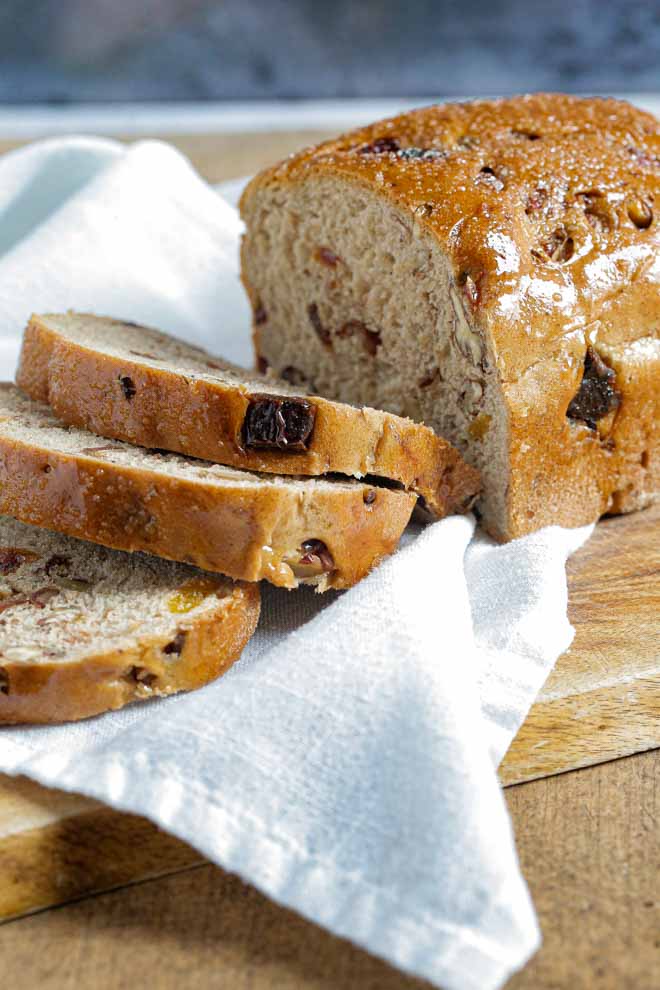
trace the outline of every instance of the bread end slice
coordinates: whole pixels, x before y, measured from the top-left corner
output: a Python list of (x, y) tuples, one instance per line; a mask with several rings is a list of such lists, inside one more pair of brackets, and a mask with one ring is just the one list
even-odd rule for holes
[(53, 723), (82, 719), (135, 702), (199, 688), (223, 674), (240, 655), (257, 625), (260, 606), (259, 585), (233, 582), (219, 575), (204, 574), (194, 568), (144, 555), (118, 552), (0, 517), (0, 724)]

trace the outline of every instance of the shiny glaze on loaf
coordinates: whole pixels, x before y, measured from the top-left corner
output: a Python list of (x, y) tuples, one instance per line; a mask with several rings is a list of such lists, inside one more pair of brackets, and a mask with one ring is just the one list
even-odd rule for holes
[[(647, 505), (658, 486), (658, 420), (660, 413), (660, 132), (656, 119), (626, 103), (607, 99), (586, 99), (554, 94), (539, 94), (498, 101), (480, 101), (423, 108), (350, 133), (300, 153), (257, 177), (243, 195), (244, 214), (262, 188), (275, 189), (329, 175), (362, 187), (393, 205), (415, 237), (430, 237), (447, 254), (469, 323), (483, 342), (483, 373), (498, 376), (508, 425), (507, 473), (501, 481), (507, 500), (507, 518), (489, 526), (496, 538), (511, 538), (549, 524), (576, 525), (592, 521), (605, 512), (627, 511)], [(587, 347), (592, 346), (616, 373), (620, 404), (595, 430), (565, 414), (581, 383)], [(572, 240), (569, 250), (551, 250), (564, 237)], [(475, 444), (484, 438), (487, 429), (470, 435)]]
[[(660, 198), (660, 133), (656, 119), (623, 102), (607, 99), (584, 100), (554, 94), (540, 94), (503, 101), (483, 101), (427, 107), (366, 127), (297, 154), (256, 180), (267, 184), (304, 178), (306, 172), (346, 174), (413, 214), (418, 224), (436, 235), (454, 263), (456, 275), (469, 274), (477, 288), (476, 298), (468, 300), (491, 331), (498, 369), (505, 381), (515, 380), (536, 361), (547, 357), (557, 339), (598, 319), (609, 332), (607, 341), (615, 343), (636, 339), (641, 316), (648, 323), (650, 303), (656, 319), (660, 313)], [(543, 257), (542, 245), (562, 225), (574, 237), (574, 255), (564, 264)], [(401, 158), (394, 152), (368, 153), (364, 147), (391, 137), (402, 148), (434, 149), (442, 153), (436, 158)], [(650, 227), (640, 230), (627, 215), (627, 199), (646, 198), (656, 213)], [(588, 204), (583, 196), (596, 192), (612, 230), (589, 218), (588, 209), (599, 210), (600, 203)]]

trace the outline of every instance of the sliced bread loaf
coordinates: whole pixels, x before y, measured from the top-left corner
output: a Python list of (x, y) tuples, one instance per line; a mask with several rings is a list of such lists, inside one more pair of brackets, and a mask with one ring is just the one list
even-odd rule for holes
[(320, 589), (349, 587), (396, 547), (413, 509), (416, 495), (348, 480), (286, 478), (250, 473), (219, 465), (106, 440), (85, 431), (63, 426), (45, 404), (31, 401), (12, 385), (0, 384), (0, 512), (24, 521), (118, 549), (140, 550), (251, 581), (263, 579), (290, 589), (306, 582)]
[(61, 420), (102, 435), (255, 471), (317, 476), (333, 472), (355, 477), (380, 476), (422, 496), (429, 511), (437, 517), (469, 508), (479, 490), (478, 473), (464, 462), (456, 450), (427, 427), (404, 418), (370, 408), (358, 408), (309, 394), (295, 378), (295, 369), (282, 369), (292, 383), (245, 371), (192, 346), (150, 328), (87, 314), (32, 316), (26, 330), (17, 382), (32, 398), (49, 403)]
[(57, 722), (83, 718), (139, 701), (199, 687), (219, 676), (236, 660), (255, 629), (259, 614), (259, 586), (238, 582), (146, 555), (121, 553), (24, 524), (8, 517), (0, 517), (0, 724)]
[(628, 511), (648, 504), (660, 487), (660, 167), (660, 127), (653, 117), (620, 101), (540, 94), (527, 97), (428, 107), (368, 126), (298, 154), (256, 176), (240, 202), (246, 230), (242, 251), (242, 276), (252, 302), (257, 359), (277, 373), (292, 363), (323, 394), (344, 402), (365, 403), (422, 420), (453, 442), (482, 475), (484, 493), (476, 506), (486, 527), (498, 538), (516, 537), (549, 524), (572, 526), (593, 521), (602, 513)]

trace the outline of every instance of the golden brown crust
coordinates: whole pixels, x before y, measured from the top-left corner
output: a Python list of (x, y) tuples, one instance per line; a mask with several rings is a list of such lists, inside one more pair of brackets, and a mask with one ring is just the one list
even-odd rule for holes
[[(473, 324), (487, 337), (494, 371), (500, 381), (510, 426), (508, 520), (494, 535), (508, 539), (552, 523), (575, 525), (592, 521), (604, 512), (623, 510), (647, 503), (660, 483), (658, 422), (660, 418), (660, 128), (654, 118), (621, 101), (538, 94), (505, 100), (433, 106), (378, 123), (304, 151), (256, 177), (243, 194), (242, 209), (245, 214), (261, 189), (306, 182), (327, 174), (361, 186), (412, 216), (421, 229), (432, 235), (450, 260), (457, 285), (465, 285), (465, 303)], [(601, 431), (567, 418), (567, 407), (579, 387), (589, 345), (616, 366), (622, 402)], [(254, 326), (257, 351), (261, 327)]]
[(334, 568), (320, 577), (318, 589), (350, 587), (367, 574), (382, 558), (394, 550), (413, 510), (415, 495), (353, 483), (346, 485), (309, 482), (305, 487), (282, 483), (226, 486), (185, 477), (111, 463), (102, 453), (74, 455), (0, 434), (0, 511), (22, 521), (124, 551), (139, 550), (247, 581), (267, 580), (281, 587), (293, 588), (299, 583), (289, 562), (306, 540), (322, 540), (332, 556)]
[(219, 677), (236, 661), (256, 628), (260, 609), (259, 586), (251, 584), (234, 584), (217, 576), (217, 605), (188, 620), (182, 618), (177, 627), (186, 633), (180, 655), (173, 659), (163, 652), (169, 636), (139, 636), (130, 648), (107, 652), (68, 662), (35, 663), (2, 661), (2, 668), (10, 686), (7, 694), (0, 692), (0, 724), (56, 723), (81, 719), (123, 707), (129, 703), (195, 689)]
[[(312, 395), (306, 399), (315, 410), (314, 428), (308, 451), (246, 450), (242, 430), (252, 393), (247, 389), (199, 379), (194, 381), (177, 372), (152, 366), (141, 360), (100, 353), (60, 335), (48, 326), (48, 318), (33, 315), (26, 329), (16, 382), (33, 398), (50, 404), (59, 419), (101, 435), (128, 441), (144, 447), (170, 450), (248, 470), (312, 476), (334, 473), (360, 477), (368, 474), (396, 481), (424, 498), (428, 510), (438, 517), (468, 509), (479, 488), (479, 474), (463, 461), (457, 450), (426, 427), (388, 413), (359, 409)], [(119, 384), (120, 377), (129, 375), (136, 389), (128, 402)], [(262, 391), (277, 396), (277, 383), (264, 382)]]

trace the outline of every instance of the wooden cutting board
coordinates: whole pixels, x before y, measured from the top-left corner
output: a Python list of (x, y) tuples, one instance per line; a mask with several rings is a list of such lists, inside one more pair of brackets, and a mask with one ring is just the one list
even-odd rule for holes
[[(571, 649), (559, 660), (502, 763), (499, 776), (505, 786), (616, 758), (660, 746), (660, 511), (660, 507), (630, 516), (601, 521), (592, 539), (569, 562), (569, 614), (577, 633)], [(140, 818), (115, 812), (91, 800), (44, 789), (24, 779), (0, 778), (0, 921), (95, 892), (187, 869), (203, 860), (193, 849)]]

